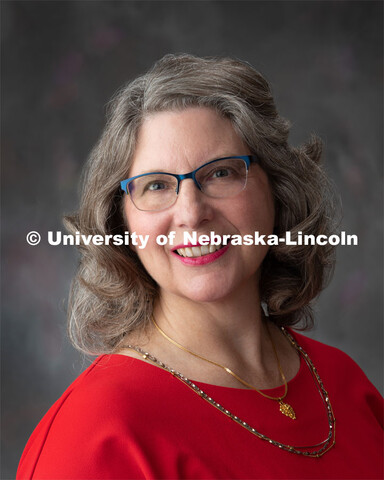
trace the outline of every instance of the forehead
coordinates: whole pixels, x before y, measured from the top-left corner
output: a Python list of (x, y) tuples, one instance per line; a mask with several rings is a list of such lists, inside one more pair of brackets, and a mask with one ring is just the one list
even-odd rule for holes
[(139, 131), (133, 160), (130, 172), (131, 176), (149, 171), (160, 170), (169, 171), (173, 173), (183, 173), (191, 170), (205, 162), (213, 159), (226, 156), (248, 154), (249, 152), (243, 141), (234, 129), (229, 119), (221, 116), (212, 109), (204, 107), (194, 107), (179, 111), (168, 111), (152, 114), (145, 119)]

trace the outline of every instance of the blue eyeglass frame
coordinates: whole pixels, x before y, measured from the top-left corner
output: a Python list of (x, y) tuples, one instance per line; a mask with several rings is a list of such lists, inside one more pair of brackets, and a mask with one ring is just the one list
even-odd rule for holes
[(246, 155), (244, 156), (232, 156), (220, 158), (210, 161), (202, 165), (196, 169), (188, 173), (179, 175), (161, 171), (155, 172), (151, 172), (138, 175), (129, 178), (120, 182), (121, 189), (128, 195), (130, 194), (128, 187), (129, 183), (137, 178), (155, 174), (156, 175), (163, 174), (172, 176), (177, 179), (177, 183), (176, 194), (180, 193), (179, 192), (180, 186), (181, 181), (188, 179), (192, 179), (197, 187), (201, 192), (201, 186), (196, 179), (196, 173), (201, 169), (212, 163), (222, 160), (235, 159), (243, 159), (246, 165), (247, 174), (251, 163), (259, 163), (259, 158), (254, 155)]

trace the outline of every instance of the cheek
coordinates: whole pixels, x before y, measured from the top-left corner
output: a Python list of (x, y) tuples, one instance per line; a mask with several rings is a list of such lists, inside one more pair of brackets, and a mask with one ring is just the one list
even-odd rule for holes
[(150, 230), (153, 223), (147, 218), (148, 214), (137, 209), (132, 203), (129, 197), (126, 195), (124, 205), (124, 216), (125, 224), (128, 230), (131, 234), (135, 232), (136, 234), (141, 235), (145, 235), (150, 234), (149, 230)]
[(273, 233), (275, 222), (275, 204), (272, 192), (268, 179), (264, 173), (265, 172), (261, 172), (257, 180), (256, 185), (252, 188), (250, 197), (249, 198), (249, 208), (247, 209), (259, 231), (262, 233), (269, 234)]
[(231, 215), (230, 213), (232, 223), (241, 231), (245, 233), (253, 233), (258, 230), (262, 234), (272, 234), (274, 229), (275, 219), (275, 211), (273, 197), (267, 192), (260, 192), (260, 191), (252, 195), (247, 195), (245, 201), (233, 202), (230, 206)]
[(150, 257), (155, 251), (163, 247), (157, 243), (158, 235), (167, 235), (168, 232), (166, 228), (167, 224), (164, 218), (158, 214), (152, 214), (147, 212), (143, 212), (137, 209), (132, 203), (129, 198), (126, 197), (124, 207), (124, 219), (126, 227), (130, 234), (142, 235), (142, 238), (149, 236), (145, 248), (138, 248), (138, 246), (131, 245), (131, 249), (134, 250), (144, 264), (145, 263), (145, 259)]

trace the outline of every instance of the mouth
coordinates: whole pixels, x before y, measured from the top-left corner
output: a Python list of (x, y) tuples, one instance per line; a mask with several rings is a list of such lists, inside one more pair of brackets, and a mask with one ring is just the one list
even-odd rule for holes
[(222, 248), (221, 244), (217, 245), (213, 245), (209, 244), (211, 245), (193, 246), (179, 248), (174, 250), (175, 253), (182, 257), (192, 258), (196, 258), (208, 255), (214, 253)]

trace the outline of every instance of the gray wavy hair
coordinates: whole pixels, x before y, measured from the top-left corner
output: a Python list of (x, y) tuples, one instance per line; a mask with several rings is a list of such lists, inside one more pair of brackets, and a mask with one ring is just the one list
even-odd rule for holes
[[(328, 180), (319, 164), (322, 148), (321, 141), (315, 137), (296, 149), (288, 144), (289, 123), (278, 115), (269, 85), (263, 76), (246, 63), (232, 58), (204, 58), (183, 54), (165, 56), (147, 72), (122, 88), (111, 101), (108, 107), (108, 119), (100, 139), (92, 151), (84, 171), (81, 203), (78, 212), (65, 218), (65, 223), (71, 234), (77, 231), (83, 234), (122, 234), (125, 230), (119, 182), (126, 177), (133, 157), (138, 131), (147, 115), (157, 112), (198, 106), (211, 108), (231, 121), (234, 128), (252, 152), (260, 158), (262, 167), (268, 176), (274, 197), (276, 212), (275, 234), (279, 235), (291, 230), (293, 239), (299, 233), (317, 235), (334, 233), (334, 204)], [(82, 245), (80, 266), (72, 284), (69, 302), (69, 336), (75, 347), (89, 354), (110, 353), (119, 348), (127, 335), (148, 325), (158, 290), (157, 285), (144, 268), (135, 253), (127, 246), (106, 245), (100, 246)], [(334, 264), (334, 246), (288, 246), (281, 244), (270, 248), (262, 266), (260, 286), (262, 299), (268, 304), (270, 320), (279, 325), (309, 327), (313, 320), (311, 302), (326, 285)]]

